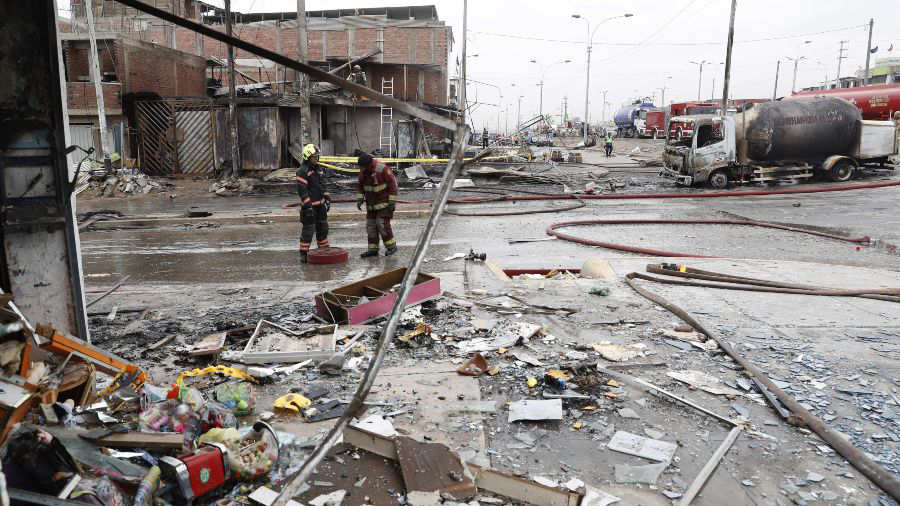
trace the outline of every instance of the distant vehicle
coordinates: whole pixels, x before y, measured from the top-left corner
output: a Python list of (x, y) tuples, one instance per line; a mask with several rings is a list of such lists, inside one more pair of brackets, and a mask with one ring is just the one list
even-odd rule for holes
[(789, 100), (816, 97), (838, 97), (849, 101), (860, 110), (864, 120), (889, 120), (893, 118), (894, 113), (900, 111), (900, 84), (886, 84), (852, 88), (841, 88), (821, 90), (815, 90), (798, 92), (783, 98)]
[(639, 117), (634, 121), (638, 137), (644, 138), (648, 137), (656, 139), (666, 137), (666, 111), (662, 108), (654, 108), (652, 109), (643, 109), (639, 111)]
[(720, 114), (720, 104), (716, 102), (682, 102), (680, 103), (674, 103), (669, 106), (668, 115), (669, 120), (666, 129), (666, 137), (679, 139), (690, 138), (693, 134), (692, 123), (676, 120), (677, 117), (705, 114)]
[(860, 166), (884, 163), (898, 154), (898, 136), (900, 125), (892, 121), (863, 120), (860, 111), (848, 101), (838, 98), (814, 98), (806, 100), (771, 101), (746, 105), (741, 112), (730, 116), (702, 115), (674, 117), (671, 122), (687, 123), (696, 134), (691, 137), (669, 138), (663, 156), (663, 166), (659, 175), (672, 178), (682, 184), (706, 183), (715, 188), (724, 188), (733, 182), (768, 182), (780, 179), (808, 179), (816, 175), (824, 175), (836, 182), (849, 181)]
[(645, 103), (637, 102), (621, 108), (614, 114), (614, 119), (619, 137), (634, 137), (637, 131), (635, 121), (639, 116), (641, 110), (646, 109), (651, 109), (655, 107), (652, 103), (644, 102)]

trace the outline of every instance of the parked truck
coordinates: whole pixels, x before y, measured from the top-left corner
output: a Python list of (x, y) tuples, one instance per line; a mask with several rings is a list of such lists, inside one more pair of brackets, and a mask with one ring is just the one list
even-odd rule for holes
[(634, 137), (637, 132), (635, 121), (639, 116), (641, 110), (655, 108), (652, 103), (638, 101), (621, 108), (614, 114), (614, 119), (617, 129), (617, 137)]
[(682, 121), (676, 118), (684, 116), (691, 116), (703, 114), (720, 114), (720, 104), (716, 102), (682, 102), (669, 104), (668, 113), (668, 117), (666, 123), (666, 133), (665, 137), (678, 139), (689, 138), (693, 135), (692, 123)]
[(898, 154), (898, 132), (900, 128), (900, 114), (892, 121), (863, 120), (859, 110), (851, 103), (843, 99), (829, 97), (747, 104), (736, 114), (723, 116), (719, 114), (675, 117), (671, 120), (689, 123), (695, 134), (691, 137), (669, 138), (663, 154), (663, 166), (659, 175), (674, 179), (684, 185), (707, 183), (714, 188), (724, 188), (733, 183), (770, 182), (779, 179), (809, 179), (816, 175), (826, 176), (833, 181), (848, 181), (859, 167), (876, 164), (883, 165)]
[(664, 108), (640, 109), (637, 117), (634, 121), (635, 129), (638, 137), (646, 138), (647, 137), (656, 139), (665, 137), (665, 129), (667, 113)]
[(849, 101), (859, 109), (864, 120), (891, 120), (895, 112), (900, 111), (900, 84), (885, 84), (851, 88), (840, 88), (797, 92), (790, 96), (784, 98), (785, 100), (806, 99), (813, 97), (838, 97)]

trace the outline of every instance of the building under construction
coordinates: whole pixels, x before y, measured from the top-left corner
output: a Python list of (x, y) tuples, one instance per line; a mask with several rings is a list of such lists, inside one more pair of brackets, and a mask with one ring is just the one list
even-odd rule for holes
[[(92, 2), (98, 49), (112, 149), (122, 154), (124, 160), (154, 175), (211, 174), (230, 164), (231, 152), (227, 120), (228, 84), (227, 45), (108, 0)], [(448, 58), (453, 42), (452, 29), (440, 20), (434, 6), (306, 11), (307, 61), (323, 70), (347, 77), (353, 65), (361, 65), (368, 86), (385, 94), (450, 116), (455, 112), (448, 104)], [(244, 171), (274, 170), (291, 164), (289, 145), (301, 141), (301, 97), (296, 72), (237, 49), (234, 57), (240, 169)], [(407, 115), (353, 95), (325, 83), (311, 83), (309, 137), (327, 154), (349, 154), (357, 149), (405, 158), (447, 149), (449, 132), (415, 122)], [(100, 147), (95, 99), (87, 70), (88, 35), (83, 0), (72, 0), (71, 18), (60, 18), (58, 25), (63, 33), (69, 107), (75, 113), (70, 120), (78, 141)], [(234, 33), (244, 40), (292, 58), (300, 58), (297, 13), (231, 13)], [(158, 8), (225, 32), (225, 10), (197, 0), (155, 2)]]

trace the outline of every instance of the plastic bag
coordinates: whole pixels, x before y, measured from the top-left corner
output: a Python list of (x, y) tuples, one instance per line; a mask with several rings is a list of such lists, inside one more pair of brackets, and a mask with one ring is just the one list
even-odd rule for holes
[(245, 382), (227, 382), (217, 386), (215, 392), (216, 400), (224, 405), (236, 415), (241, 416), (249, 415), (254, 412), (256, 400), (252, 384)]

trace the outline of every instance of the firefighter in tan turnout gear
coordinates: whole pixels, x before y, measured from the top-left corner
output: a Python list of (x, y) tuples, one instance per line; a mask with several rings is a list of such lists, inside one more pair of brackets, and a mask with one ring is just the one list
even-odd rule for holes
[(358, 181), (357, 209), (361, 209), (364, 203), (366, 207), (366, 225), (368, 240), (368, 250), (360, 255), (364, 258), (377, 256), (379, 251), (379, 236), (385, 247), (385, 256), (389, 256), (397, 252), (396, 240), (393, 235), (391, 224), (397, 197), (397, 180), (390, 168), (366, 153), (358, 152), (358, 163), (360, 170)]

